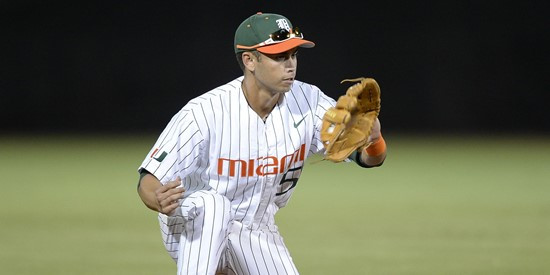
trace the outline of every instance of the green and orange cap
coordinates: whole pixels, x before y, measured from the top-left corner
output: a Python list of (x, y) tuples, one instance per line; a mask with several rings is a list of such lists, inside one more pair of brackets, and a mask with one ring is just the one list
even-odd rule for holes
[(298, 28), (293, 26), (287, 18), (281, 15), (269, 13), (265, 13), (258, 12), (243, 21), (236, 30), (234, 44), (235, 53), (255, 50), (267, 54), (276, 54), (285, 52), (296, 47), (312, 48), (316, 45), (312, 42), (304, 39), (302, 34)]

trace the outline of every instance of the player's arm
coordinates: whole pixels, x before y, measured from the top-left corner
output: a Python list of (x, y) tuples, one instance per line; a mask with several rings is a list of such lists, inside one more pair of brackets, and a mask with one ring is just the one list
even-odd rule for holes
[(386, 145), (385, 141), (382, 136), (381, 131), (381, 126), (380, 122), (378, 118), (376, 118), (370, 135), (367, 141), (373, 143), (367, 148), (363, 150), (359, 150), (350, 155), (350, 159), (354, 160), (358, 164), (363, 167), (369, 168), (373, 167), (377, 167), (382, 165), (386, 157)]
[(179, 178), (175, 181), (171, 181), (164, 185), (153, 175), (144, 169), (142, 169), (138, 186), (138, 193), (142, 201), (149, 209), (168, 215), (178, 207), (180, 198), (183, 198), (184, 190), (181, 186), (181, 181)]

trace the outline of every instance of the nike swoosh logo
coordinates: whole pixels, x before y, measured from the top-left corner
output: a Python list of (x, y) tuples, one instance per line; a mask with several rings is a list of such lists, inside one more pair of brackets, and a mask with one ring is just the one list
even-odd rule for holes
[(294, 124), (294, 128), (297, 128), (304, 120), (308, 115), (307, 113), (301, 120), (296, 123), (295, 121)]

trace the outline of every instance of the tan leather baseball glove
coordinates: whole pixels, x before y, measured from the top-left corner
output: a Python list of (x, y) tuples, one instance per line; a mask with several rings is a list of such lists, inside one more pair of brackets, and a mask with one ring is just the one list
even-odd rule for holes
[(326, 150), (325, 159), (335, 162), (340, 162), (344, 160), (356, 150), (360, 149), (362, 150), (369, 146), (368, 138), (371, 132), (373, 126), (379, 114), (381, 105), (380, 92), (380, 87), (373, 78), (346, 79), (341, 82), (358, 82), (347, 89), (346, 94), (340, 97), (335, 106), (327, 110), (323, 118), (323, 122), (321, 132), (321, 139)]

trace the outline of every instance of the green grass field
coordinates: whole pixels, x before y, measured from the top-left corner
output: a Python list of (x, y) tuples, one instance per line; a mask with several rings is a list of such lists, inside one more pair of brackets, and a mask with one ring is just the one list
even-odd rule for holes
[[(395, 135), (386, 137), (390, 154), (383, 167), (363, 170), (352, 164), (308, 163), (288, 206), (280, 211), (277, 217), (279, 226), (301, 274), (550, 274), (550, 137), (535, 137), (425, 138)], [(0, 136), (0, 166), (1, 176), (0, 207), (0, 274), (80, 274), (175, 274), (175, 264), (163, 250), (155, 214), (143, 206), (136, 192), (137, 169), (156, 137), (102, 136), (84, 138), (60, 136), (36, 137)]]

